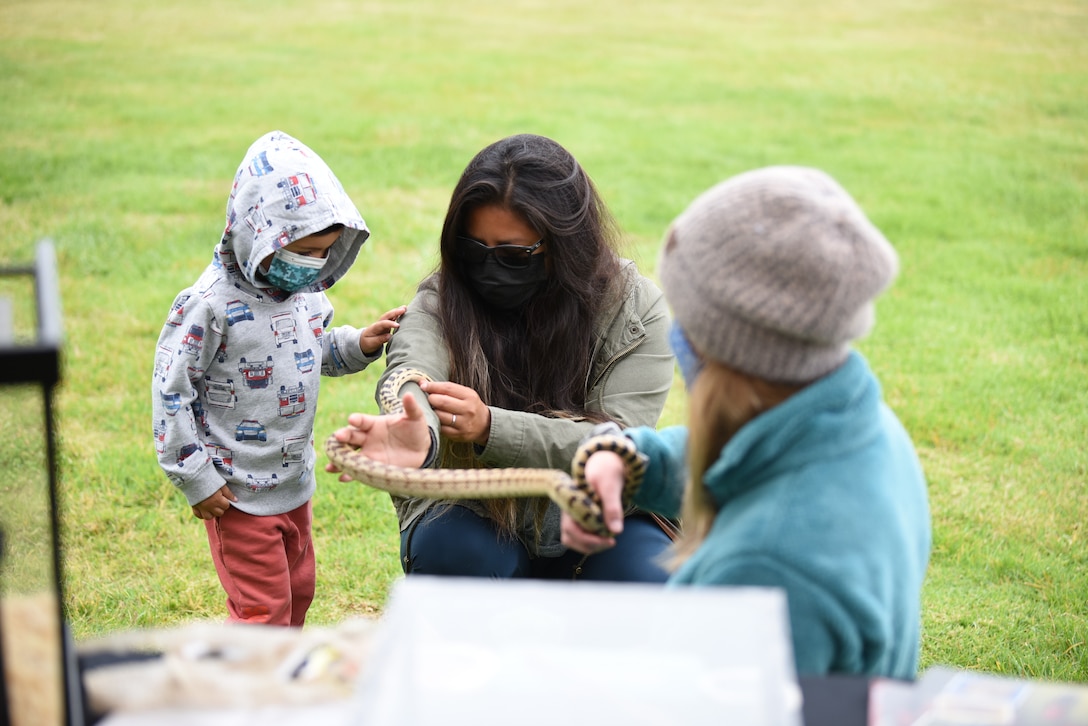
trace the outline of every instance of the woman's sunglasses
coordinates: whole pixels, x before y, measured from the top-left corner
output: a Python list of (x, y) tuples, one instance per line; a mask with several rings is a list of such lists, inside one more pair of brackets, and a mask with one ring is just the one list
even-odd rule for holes
[(505, 267), (513, 269), (525, 269), (530, 263), (530, 258), (533, 254), (543, 243), (543, 238), (531, 245), (502, 244), (491, 247), (475, 239), (464, 236), (457, 236), (457, 243), (458, 256), (474, 264), (482, 263), (489, 255), (493, 255), (499, 264)]

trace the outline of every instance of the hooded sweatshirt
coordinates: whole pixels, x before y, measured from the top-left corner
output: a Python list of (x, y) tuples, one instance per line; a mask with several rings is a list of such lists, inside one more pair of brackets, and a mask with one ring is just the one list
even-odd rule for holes
[[(239, 500), (231, 505), (256, 516), (289, 512), (309, 501), (316, 487), (313, 430), (320, 375), (337, 376), (362, 370), (382, 353), (365, 356), (359, 346), (360, 330), (350, 326), (330, 327), (334, 311), (324, 291), (346, 274), (370, 231), (330, 168), (308, 147), (281, 131), (272, 131), (252, 144), (236, 173), (226, 209), (226, 228), (210, 263), (196, 282), (176, 296), (159, 338), (152, 380), (153, 433), (159, 462), (167, 476), (193, 506), (228, 484)], [(336, 224), (345, 225), (315, 283), (295, 293), (284, 292), (265, 280), (258, 265), (279, 248)]]

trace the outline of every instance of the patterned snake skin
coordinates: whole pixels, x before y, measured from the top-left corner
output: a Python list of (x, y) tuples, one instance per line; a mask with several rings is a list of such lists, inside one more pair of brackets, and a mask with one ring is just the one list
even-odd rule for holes
[[(627, 475), (623, 499), (626, 507), (642, 482), (646, 467), (630, 439), (617, 435), (603, 435), (590, 438), (579, 447), (573, 460), (571, 474), (552, 469), (514, 468), (484, 469), (416, 469), (393, 466), (367, 458), (357, 449), (330, 436), (325, 441), (325, 451), (331, 463), (355, 480), (397, 496), (437, 499), (474, 499), (528, 497), (548, 497), (590, 532), (608, 536), (598, 496), (585, 481), (584, 472), (586, 463), (591, 454), (603, 450), (613, 451), (624, 459)], [(427, 375), (415, 369), (402, 369), (385, 381), (379, 392), (379, 404), (385, 414), (401, 413), (403, 409), (399, 396), (400, 388), (409, 381), (420, 382), (430, 380)]]

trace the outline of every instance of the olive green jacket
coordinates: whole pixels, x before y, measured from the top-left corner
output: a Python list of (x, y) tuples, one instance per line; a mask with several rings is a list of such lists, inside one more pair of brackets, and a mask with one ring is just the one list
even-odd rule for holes
[[(603, 412), (622, 426), (655, 426), (661, 414), (673, 380), (673, 359), (667, 340), (669, 317), (663, 294), (653, 282), (640, 275), (633, 261), (623, 260), (622, 274), (626, 277), (625, 293), (613, 307), (600, 315), (590, 376), (586, 383), (588, 409)], [(551, 418), (540, 415), (490, 406), (491, 422), (489, 441), (477, 458), (486, 467), (552, 468), (568, 471), (577, 446), (595, 425), (589, 421)], [(436, 292), (424, 289), (413, 299), (388, 347), (386, 368), (378, 387), (399, 368), (409, 367), (421, 370), (436, 381), (449, 380), (448, 353), (437, 316), (427, 312), (437, 308)], [(558, 507), (550, 506), (537, 544), (527, 505), (522, 507), (523, 515), (519, 538), (533, 556), (557, 557), (565, 551), (560, 542)], [(393, 497), (402, 532), (436, 502), (427, 500)], [(408, 383), (400, 393), (410, 392), (421, 402), (435, 441), (439, 434), (438, 418), (415, 383)], [(458, 501), (481, 516), (485, 512), (477, 501)]]

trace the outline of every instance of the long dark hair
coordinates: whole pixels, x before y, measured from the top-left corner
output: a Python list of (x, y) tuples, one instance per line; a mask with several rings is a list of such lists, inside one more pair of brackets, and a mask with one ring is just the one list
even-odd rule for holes
[[(508, 137), (483, 148), (469, 163), (454, 190), (442, 230), (440, 270), (426, 284), (437, 285), (440, 318), (449, 355), (451, 380), (476, 390), (486, 405), (541, 414), (599, 421), (607, 419), (603, 412), (587, 410), (586, 397), (595, 342), (596, 315), (611, 308), (623, 285), (616, 248), (618, 237), (615, 223), (586, 172), (566, 149), (547, 137), (525, 134)], [(497, 204), (521, 217), (544, 238), (548, 275), (543, 287), (525, 307), (514, 312), (488, 306), (471, 288), (456, 250), (457, 236), (465, 233), (466, 220), (473, 209)], [(471, 466), (472, 447), (445, 447), (444, 465)], [(489, 506), (500, 526), (513, 525), (513, 506)]]

